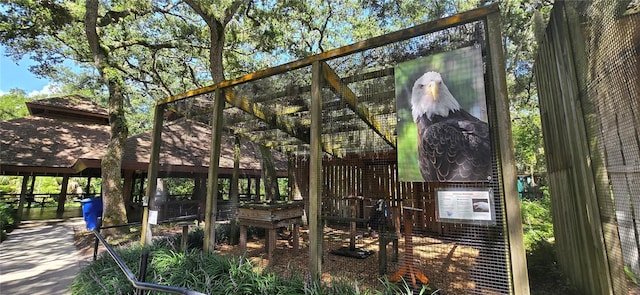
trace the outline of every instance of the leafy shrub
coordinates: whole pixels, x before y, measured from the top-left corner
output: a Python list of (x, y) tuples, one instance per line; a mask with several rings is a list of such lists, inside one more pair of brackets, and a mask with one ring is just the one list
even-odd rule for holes
[(11, 194), (19, 193), (22, 177), (16, 176), (0, 176), (0, 192)]
[(542, 240), (538, 240), (527, 253), (527, 265), (531, 289), (532, 294), (546, 295), (547, 294), (578, 294), (575, 289), (571, 286), (566, 277), (561, 271), (558, 266), (554, 244), (548, 241)]
[[(204, 227), (196, 227), (191, 229), (188, 236), (187, 245), (188, 249), (197, 249), (202, 250), (204, 246), (203, 244), (204, 238)], [(216, 243), (219, 244), (224, 243), (229, 241), (230, 229), (230, 224), (216, 224), (216, 229), (215, 233), (216, 237)], [(174, 247), (174, 245), (181, 245), (182, 238), (182, 234), (178, 234), (171, 238), (162, 241), (159, 243), (167, 243), (172, 245), (169, 247)]]
[(553, 227), (551, 211), (551, 204), (549, 195), (545, 194), (543, 198), (532, 200), (522, 200), (521, 205), (521, 211), (523, 223), (524, 241), (525, 247), (528, 251), (532, 251), (535, 245), (536, 244), (541, 241), (550, 241), (553, 237)]
[(0, 241), (4, 241), (6, 239), (7, 235), (7, 231), (13, 229), (14, 225), (13, 211), (12, 207), (7, 204), (3, 202), (0, 202)]
[[(182, 287), (212, 295), (247, 294), (283, 294), (370, 295), (413, 294), (405, 282), (399, 285), (383, 280), (383, 291), (359, 289), (357, 282), (344, 279), (337, 279), (327, 284), (312, 281), (304, 271), (289, 271), (292, 275), (288, 277), (281, 276), (268, 269), (262, 271), (257, 270), (246, 257), (230, 257), (207, 253), (202, 253), (198, 248), (185, 252), (178, 250), (174, 245), (181, 245), (176, 241), (166, 241), (147, 248), (134, 244), (116, 250), (118, 254), (135, 275), (139, 273), (139, 260), (143, 251), (150, 251), (146, 281), (164, 285)], [(135, 290), (111, 257), (105, 253), (78, 274), (71, 286), (71, 294), (135, 294)], [(202, 235), (201, 230), (191, 231), (189, 239)], [(438, 292), (428, 293), (425, 288), (418, 294), (435, 294)]]
[(521, 210), (523, 222), (524, 242), (527, 254), (527, 265), (531, 289), (531, 293), (540, 295), (549, 294), (576, 294), (574, 290), (558, 267), (553, 236), (553, 227), (551, 211), (551, 200), (548, 191), (543, 186), (544, 197), (530, 200), (526, 199), (522, 200), (521, 205)]

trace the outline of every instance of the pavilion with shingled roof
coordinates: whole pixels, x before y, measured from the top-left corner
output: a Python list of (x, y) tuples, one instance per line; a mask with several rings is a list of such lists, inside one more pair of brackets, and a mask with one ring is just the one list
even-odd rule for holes
[[(21, 212), (32, 191), (36, 176), (62, 177), (61, 191), (56, 200), (59, 214), (64, 213), (64, 204), (67, 199), (67, 187), (71, 177), (88, 177), (86, 192), (92, 178), (101, 177), (101, 163), (110, 135), (107, 109), (82, 96), (72, 95), (68, 96), (48, 98), (27, 102), (29, 116), (0, 122), (0, 175), (23, 176), (21, 193), (18, 200), (18, 212)], [(160, 177), (193, 179), (196, 184), (193, 194), (190, 198), (196, 207), (200, 205), (198, 199), (204, 194), (208, 170), (211, 134), (210, 127), (205, 124), (186, 123), (188, 119), (180, 118), (166, 123), (163, 133), (164, 147), (161, 153)], [(138, 219), (136, 207), (144, 193), (144, 183), (149, 164), (151, 145), (151, 132), (144, 132), (127, 139), (122, 165), (122, 170), (124, 181), (124, 194), (130, 218)], [(259, 147), (247, 141), (238, 139), (239, 153), (238, 173), (244, 178), (255, 180), (254, 186), (259, 188), (259, 182), (261, 165)], [(235, 164), (235, 138), (230, 135), (224, 135), (226, 144), (220, 159), (220, 178), (230, 178), (233, 173)], [(287, 177), (287, 158), (282, 154), (272, 154), (279, 177)], [(138, 199), (133, 195), (137, 188)]]

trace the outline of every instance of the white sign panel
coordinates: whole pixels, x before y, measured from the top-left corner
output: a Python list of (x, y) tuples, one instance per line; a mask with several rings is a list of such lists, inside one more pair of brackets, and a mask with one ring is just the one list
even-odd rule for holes
[(157, 225), (158, 213), (158, 211), (154, 210), (149, 210), (148, 223), (150, 224)]
[(436, 191), (437, 196), (436, 201), (437, 205), (436, 216), (437, 222), (464, 223), (495, 224), (495, 216), (492, 191), (491, 189), (457, 189), (440, 189)]

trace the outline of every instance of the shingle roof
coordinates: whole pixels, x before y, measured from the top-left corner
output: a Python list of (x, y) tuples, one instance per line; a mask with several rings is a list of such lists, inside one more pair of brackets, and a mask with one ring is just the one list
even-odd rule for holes
[(3, 170), (20, 170), (30, 167), (35, 167), (61, 169), (69, 169), (80, 156), (96, 151), (104, 150), (110, 135), (109, 126), (88, 121), (46, 116), (28, 116), (21, 118), (4, 121), (0, 121), (0, 165)]
[(29, 112), (33, 115), (44, 112), (44, 110), (61, 110), (66, 113), (81, 113), (87, 115), (92, 115), (100, 117), (108, 117), (108, 110), (89, 99), (78, 95), (70, 95), (71, 96), (45, 98), (33, 101), (26, 102)]
[[(181, 119), (164, 124), (163, 128), (161, 148), (159, 158), (160, 170), (164, 171), (189, 172), (205, 172), (209, 165), (211, 134), (210, 126), (187, 119)], [(139, 169), (148, 167), (151, 147), (152, 132), (148, 131), (128, 138), (123, 159), (123, 169)], [(240, 155), (240, 171), (250, 170), (259, 171), (261, 167), (261, 156), (258, 146), (246, 140), (241, 140)], [(221, 154), (219, 166), (222, 169), (234, 169), (234, 136), (223, 132), (221, 143)], [(287, 171), (287, 159), (284, 154), (277, 152), (272, 152), (276, 169), (280, 171)]]
[[(50, 98), (27, 103), (32, 114), (26, 117), (0, 122), (0, 173), (18, 173), (22, 172), (47, 173), (78, 173), (88, 168), (100, 169), (100, 162), (105, 152), (110, 135), (106, 110), (98, 105), (83, 97), (72, 96), (59, 98)], [(160, 158), (161, 171), (206, 173), (209, 165), (211, 131), (208, 125), (185, 119), (181, 119), (164, 124)], [(152, 130), (127, 139), (122, 169), (147, 170), (149, 162)], [(258, 146), (242, 139), (241, 144), (240, 170), (246, 172), (251, 170), (254, 174), (261, 169), (260, 154)], [(221, 174), (234, 168), (234, 139), (232, 135), (224, 134), (222, 140), (222, 146), (220, 162)], [(279, 171), (287, 171), (287, 157), (281, 153), (273, 152), (274, 164)]]

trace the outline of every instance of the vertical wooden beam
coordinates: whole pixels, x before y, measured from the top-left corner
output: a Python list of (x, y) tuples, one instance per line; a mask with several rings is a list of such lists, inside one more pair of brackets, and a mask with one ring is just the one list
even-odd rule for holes
[(154, 116), (154, 124), (152, 132), (152, 143), (147, 178), (147, 186), (146, 195), (143, 200), (143, 211), (141, 235), (141, 245), (152, 245), (152, 234), (151, 227), (148, 222), (149, 220), (149, 207), (153, 204), (156, 191), (159, 166), (159, 158), (160, 148), (162, 140), (161, 136), (163, 127), (163, 116), (165, 105), (156, 105)]
[(29, 177), (29, 176), (24, 175), (22, 179), (21, 191), (19, 201), (17, 215), (17, 223), (19, 226), (21, 219), (22, 221), (23, 214), (24, 204), (26, 200), (27, 189)]
[(231, 221), (230, 238), (230, 244), (234, 245), (237, 244), (239, 231), (237, 212), (238, 212), (239, 200), (239, 183), (240, 173), (239, 169), (240, 163), (240, 152), (241, 145), (239, 136), (235, 136), (234, 145), (234, 167), (231, 180), (230, 187), (230, 204), (232, 212)]
[(252, 177), (247, 177), (246, 180), (247, 185), (246, 188), (245, 194), (247, 199), (249, 200), (253, 200), (252, 193), (251, 194)]
[(215, 248), (215, 227), (217, 208), (218, 176), (218, 171), (220, 152), (220, 148), (223, 120), (223, 112), (225, 104), (224, 93), (225, 89), (217, 89), (215, 93), (215, 97), (212, 116), (211, 126), (212, 134), (209, 166), (208, 173), (208, 180), (206, 201), (205, 210), (205, 232), (204, 251), (212, 253)]
[(125, 170), (123, 174), (124, 178), (123, 189), (123, 197), (126, 211), (129, 213), (133, 200), (133, 188), (135, 184), (134, 183), (134, 171), (132, 170)]
[(92, 177), (87, 177), (87, 184), (85, 190), (85, 195), (90, 194), (91, 182)]
[(65, 203), (66, 203), (68, 184), (69, 180), (69, 176), (64, 174), (61, 186), (61, 190), (59, 195), (57, 199), (57, 209), (56, 214), (57, 218), (62, 218), (63, 216)]
[(260, 193), (261, 191), (261, 180), (260, 176), (256, 176), (255, 178), (256, 182), (255, 192), (258, 201), (262, 201), (262, 197)]
[[(33, 175), (33, 173), (29, 179), (30, 182), (29, 187), (29, 188), (27, 191), (31, 196), (30, 200), (35, 201), (34, 188), (35, 187), (36, 175)], [(28, 202), (28, 208), (31, 208), (32, 202), (30, 202), (32, 201)]]
[(314, 280), (320, 280), (322, 271), (321, 268), (322, 254), (323, 230), (320, 215), (322, 192), (322, 127), (322, 95), (321, 91), (322, 87), (322, 72), (321, 63), (316, 61), (312, 66), (311, 106), (310, 107), (311, 118), (310, 137), (310, 162), (309, 173), (310, 177), (309, 196), (309, 210), (310, 268), (310, 272)]
[(522, 221), (516, 181), (517, 175), (512, 137), (509, 103), (507, 92), (505, 66), (505, 58), (503, 52), (501, 35), (500, 14), (496, 12), (487, 16), (487, 41), (489, 49), (491, 82), (494, 90), (497, 119), (496, 129), (499, 141), (500, 161), (502, 172), (502, 188), (505, 201), (505, 212), (508, 234), (511, 271), (511, 277), (513, 284), (513, 294), (524, 295), (530, 294), (522, 225)]
[(32, 175), (30, 179), (30, 181), (31, 181), (29, 185), (30, 185), (29, 192), (32, 194), (34, 194), (34, 189), (35, 185), (36, 177), (35, 175)]

